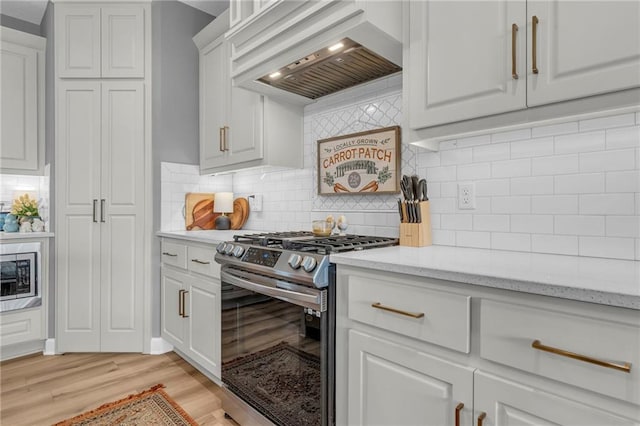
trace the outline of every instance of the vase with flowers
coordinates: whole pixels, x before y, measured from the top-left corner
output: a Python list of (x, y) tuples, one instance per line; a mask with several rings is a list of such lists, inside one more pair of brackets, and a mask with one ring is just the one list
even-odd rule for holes
[(18, 220), (18, 224), (22, 225), (24, 223), (33, 223), (34, 219), (40, 219), (39, 211), (38, 206), (38, 202), (25, 193), (25, 194), (21, 196), (14, 200), (12, 205), (11, 214), (15, 215)]

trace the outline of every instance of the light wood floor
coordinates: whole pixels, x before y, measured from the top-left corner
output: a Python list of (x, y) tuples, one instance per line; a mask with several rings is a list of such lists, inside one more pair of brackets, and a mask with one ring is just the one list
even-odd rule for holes
[(163, 355), (119, 354), (69, 354), (53, 356), (34, 355), (0, 363), (0, 425), (50, 425), (58, 421), (69, 418), (104, 404), (139, 392), (159, 383), (164, 384), (167, 393), (202, 426), (209, 425), (236, 426), (235, 422), (225, 419), (218, 395), (220, 388), (175, 354), (171, 352)]

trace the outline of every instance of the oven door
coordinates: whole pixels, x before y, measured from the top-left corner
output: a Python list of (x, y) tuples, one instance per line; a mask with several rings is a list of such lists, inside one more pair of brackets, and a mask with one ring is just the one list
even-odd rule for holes
[[(327, 303), (328, 293), (333, 294), (333, 287), (324, 289), (310, 288), (224, 265), (221, 272), (222, 290), (222, 331), (222, 381), (227, 389), (274, 424), (281, 425), (333, 425), (334, 377), (334, 325), (332, 305)], [(235, 415), (224, 407), (231, 417)]]

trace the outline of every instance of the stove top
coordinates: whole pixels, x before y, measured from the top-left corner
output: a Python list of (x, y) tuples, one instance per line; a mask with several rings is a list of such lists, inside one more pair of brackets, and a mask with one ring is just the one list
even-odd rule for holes
[(235, 235), (233, 241), (220, 243), (216, 248), (217, 252), (215, 260), (222, 265), (222, 276), (233, 273), (246, 278), (251, 273), (254, 280), (263, 280), (263, 277), (272, 277), (276, 279), (319, 288), (326, 287), (332, 279), (332, 270), (328, 255), (343, 252), (398, 245), (398, 238), (362, 236), (358, 235), (334, 235), (326, 237), (318, 237), (309, 232), (280, 232), (256, 234)]
[(334, 253), (397, 245), (399, 240), (396, 238), (353, 235), (333, 235), (325, 237), (319, 237), (308, 231), (290, 231), (286, 232), (281, 232), (239, 235), (234, 235), (234, 242), (288, 250), (307, 253), (315, 253), (323, 255)]

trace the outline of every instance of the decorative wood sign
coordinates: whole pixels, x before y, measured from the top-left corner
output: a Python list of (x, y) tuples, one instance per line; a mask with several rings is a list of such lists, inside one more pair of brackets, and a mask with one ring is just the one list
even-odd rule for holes
[(394, 126), (374, 130), (320, 140), (318, 140), (318, 195), (328, 195), (376, 193), (399, 193), (400, 151), (400, 126)]

